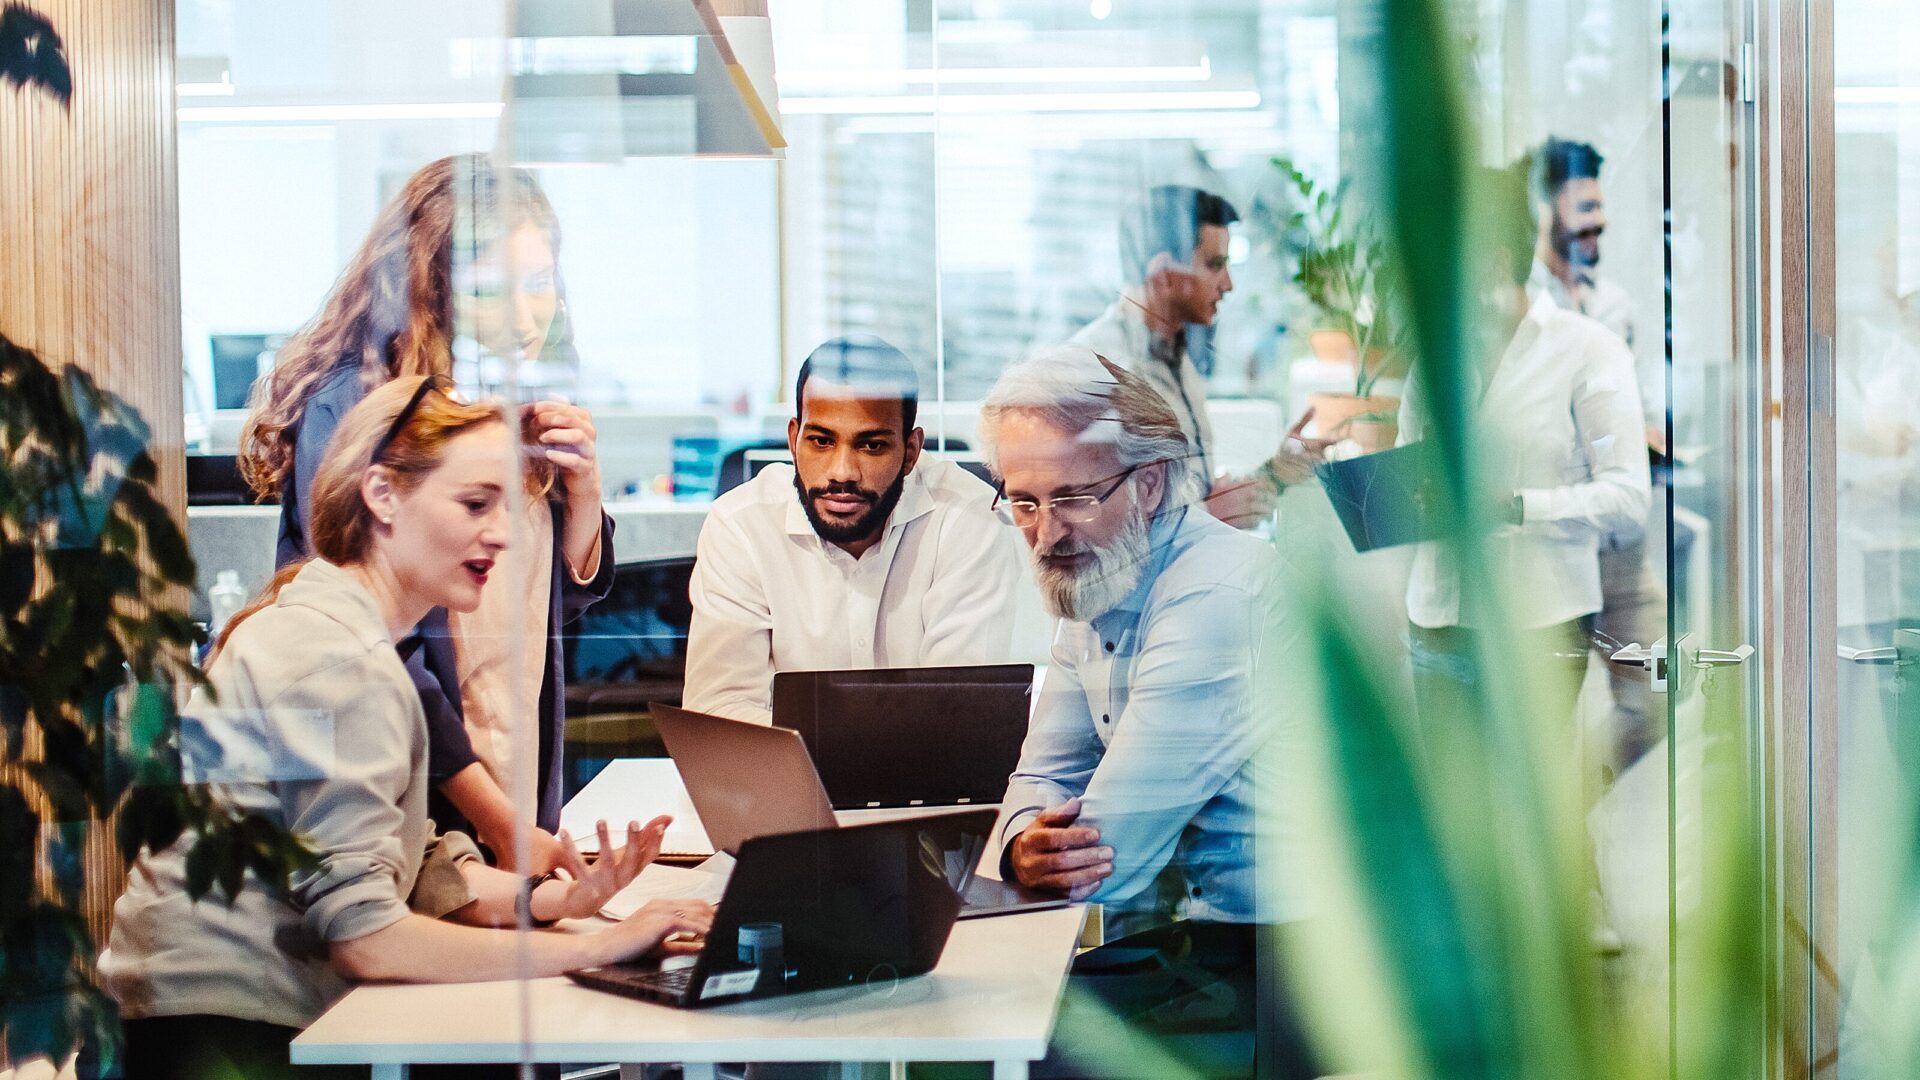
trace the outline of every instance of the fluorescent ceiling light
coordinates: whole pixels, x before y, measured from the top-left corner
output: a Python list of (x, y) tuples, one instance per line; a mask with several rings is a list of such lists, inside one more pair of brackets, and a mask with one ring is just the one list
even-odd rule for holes
[(1056, 67), (979, 67), (822, 70), (806, 69), (775, 73), (783, 95), (798, 90), (905, 85), (961, 85), (1030, 83), (1035, 84), (1119, 82), (1205, 82), (1211, 77), (1210, 61), (1204, 57), (1197, 64), (1183, 65)]
[(1920, 104), (1920, 86), (1904, 85), (1884, 85), (1880, 86), (1839, 86), (1834, 89), (1835, 103), (1841, 105), (1897, 105)]
[(414, 120), (491, 120), (499, 117), (504, 107), (501, 102), (442, 102), (424, 103), (216, 106), (187, 106), (176, 109), (180, 123), (230, 123), (245, 124)]
[(1119, 112), (1188, 110), (1253, 109), (1260, 105), (1260, 94), (1252, 89), (1203, 91), (941, 95), (856, 96), (804, 98), (782, 97), (781, 112), (788, 115), (832, 115), (931, 114), (937, 109), (942, 114), (987, 114), (1040, 112)]
[[(1220, 111), (1164, 112), (1140, 114), (1027, 114), (1015, 122), (994, 128), (995, 136), (1030, 145), (1052, 145), (1118, 139), (1194, 138), (1209, 134), (1242, 134), (1250, 138), (1271, 139), (1278, 137), (1270, 117), (1258, 111)], [(930, 133), (934, 130), (934, 117), (926, 114), (878, 114), (854, 116), (835, 126), (837, 131), (848, 136)], [(965, 138), (974, 130), (971, 125), (959, 126), (955, 133)]]
[(631, 75), (670, 74), (692, 74), (696, 70), (697, 42), (692, 36), (607, 36), (518, 38), (508, 41), (508, 71), (514, 75), (626, 74)]

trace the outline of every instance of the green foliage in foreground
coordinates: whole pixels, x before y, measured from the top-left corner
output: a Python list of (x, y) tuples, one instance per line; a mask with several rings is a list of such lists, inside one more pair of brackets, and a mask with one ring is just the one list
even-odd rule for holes
[(83, 855), (104, 821), (116, 822), (112, 842), (124, 860), (192, 834), (190, 886), (196, 898), (216, 889), (230, 901), (249, 872), (276, 883), (313, 858), (296, 839), (269, 819), (224, 808), (205, 787), (181, 785), (176, 696), (203, 681), (190, 662), (197, 631), (180, 604), (195, 577), (185, 538), (159, 496), (149, 429), (134, 409), (73, 366), (55, 372), (35, 355), (0, 336), (0, 942), (0, 1029), (6, 1057), (16, 1063), (43, 1054), (59, 1062), (86, 1043), (106, 1062), (117, 1039), (114, 1008), (90, 980), (96, 949), (81, 908), (88, 882)]

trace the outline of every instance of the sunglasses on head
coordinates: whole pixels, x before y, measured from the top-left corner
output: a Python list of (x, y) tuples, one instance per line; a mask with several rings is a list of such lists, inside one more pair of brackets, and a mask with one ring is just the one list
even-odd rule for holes
[(437, 389), (452, 399), (451, 386), (438, 376), (429, 376), (424, 378), (392, 422), (382, 438), (376, 443), (369, 464), (380, 464), (393, 443), (417, 409), (428, 392)]

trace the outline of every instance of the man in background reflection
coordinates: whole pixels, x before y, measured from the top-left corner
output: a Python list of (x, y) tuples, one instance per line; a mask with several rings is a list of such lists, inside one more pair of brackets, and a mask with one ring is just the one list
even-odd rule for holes
[[(1477, 179), (1487, 195), (1490, 227), (1476, 258), (1478, 300), (1465, 400), (1477, 402), (1475, 454), (1480, 475), (1497, 498), (1483, 521), (1491, 530), (1477, 542), (1505, 608), (1466, 591), (1456, 545), (1432, 540), (1417, 545), (1407, 590), (1410, 647), (1417, 705), (1428, 732), (1444, 736), (1474, 716), (1480, 635), (1501, 622), (1515, 630), (1521, 655), (1515, 658), (1552, 731), (1567, 725), (1587, 666), (1593, 617), (1603, 608), (1599, 552), (1608, 535), (1639, 526), (1650, 502), (1649, 470), (1633, 360), (1621, 339), (1595, 321), (1526, 291), (1535, 237), (1525, 168), (1483, 169)], [(1427, 435), (1429, 391), (1416, 371), (1401, 407), (1399, 437), (1404, 445)]]
[[(1616, 335), (1635, 356), (1647, 447), (1665, 452), (1664, 361), (1658, 350), (1637, 349), (1632, 304), (1624, 288), (1599, 274), (1600, 242), (1608, 223), (1599, 174), (1604, 158), (1591, 144), (1549, 137), (1536, 154), (1533, 171), (1539, 225), (1534, 262), (1528, 281), (1529, 294), (1548, 297), (1560, 308), (1586, 315)], [(1602, 607), (1593, 620), (1600, 641), (1649, 643), (1666, 636), (1665, 590), (1648, 568), (1645, 522), (1613, 531), (1601, 539), (1599, 552)], [(1645, 672), (1611, 663), (1607, 666), (1614, 703), (1610, 767), (1618, 771), (1632, 764), (1664, 734)], [(1655, 498), (1655, 508), (1665, 507), (1665, 497)]]
[(1192, 468), (1209, 514), (1235, 527), (1249, 528), (1270, 516), (1281, 488), (1311, 476), (1312, 453), (1325, 445), (1302, 444), (1298, 424), (1278, 452), (1250, 476), (1219, 475), (1212, 429), (1206, 410), (1207, 381), (1189, 353), (1189, 337), (1215, 324), (1219, 302), (1233, 289), (1228, 257), (1229, 226), (1240, 219), (1236, 209), (1223, 198), (1197, 188), (1167, 184), (1155, 188), (1121, 220), (1119, 239), (1121, 263), (1130, 283), (1102, 315), (1070, 338), (1139, 375), (1171, 406), (1193, 454)]
[(948, 460), (922, 455), (924, 435), (917, 425), (918, 376), (906, 355), (876, 337), (836, 338), (813, 351), (799, 371), (788, 435), (793, 465), (774, 464), (716, 501), (702, 528), (690, 587), (693, 615), (689, 634), (685, 702), (689, 709), (751, 722), (770, 723), (772, 678), (776, 671), (1002, 663), (1010, 659), (1019, 559), (991, 510), (992, 488)]

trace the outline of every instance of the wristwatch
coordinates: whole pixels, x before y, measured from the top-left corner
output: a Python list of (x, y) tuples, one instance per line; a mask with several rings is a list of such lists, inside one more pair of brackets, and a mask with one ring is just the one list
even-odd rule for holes
[(553, 926), (556, 920), (543, 920), (534, 916), (532, 909), (532, 895), (537, 888), (548, 881), (557, 879), (558, 875), (556, 871), (549, 871), (542, 874), (528, 877), (516, 896), (516, 915), (534, 928), (547, 928)]

